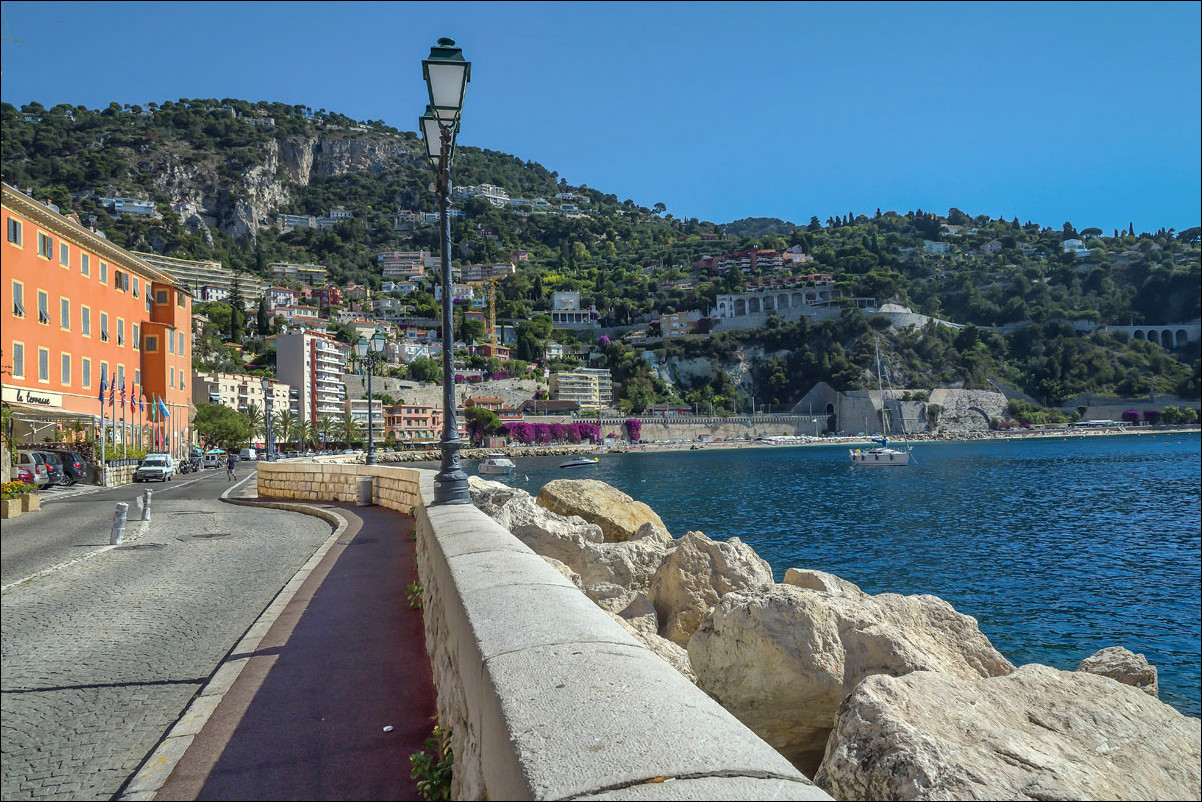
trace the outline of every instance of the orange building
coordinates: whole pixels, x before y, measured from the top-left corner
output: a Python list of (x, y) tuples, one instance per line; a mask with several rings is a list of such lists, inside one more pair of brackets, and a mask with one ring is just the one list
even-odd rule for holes
[[(171, 277), (77, 222), (5, 184), (2, 188), (2, 214), (7, 235), (0, 254), (0, 304), (3, 404), (14, 412), (14, 438), (19, 442), (39, 442), (53, 438), (54, 429), (95, 431), (101, 422), (101, 379), (115, 386), (112, 405), (106, 392), (103, 413), (110, 432), (109, 442), (123, 442), (184, 454), (188, 449), (192, 342), (190, 295), (177, 286)], [(152, 426), (149, 406), (166, 410)], [(131, 408), (130, 399), (144, 403), (141, 409)]]

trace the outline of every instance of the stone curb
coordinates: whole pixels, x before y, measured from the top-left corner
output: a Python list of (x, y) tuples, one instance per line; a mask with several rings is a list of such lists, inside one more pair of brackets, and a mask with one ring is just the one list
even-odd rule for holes
[[(230, 497), (231, 492), (240, 487), (240, 483), (227, 489), (220, 498), (222, 502), (240, 506), (263, 507), (306, 514), (323, 519), (334, 527), (334, 531), (287, 583), (222, 661), (205, 686), (192, 701), (168, 733), (116, 798), (120, 802), (140, 802), (154, 799), (205, 724), (236, 680), (263, 638), (310, 575), (345, 531), (350, 523), (336, 511), (321, 509), (305, 504), (257, 500), (249, 497), (239, 498)], [(232, 655), (243, 655), (234, 660)]]

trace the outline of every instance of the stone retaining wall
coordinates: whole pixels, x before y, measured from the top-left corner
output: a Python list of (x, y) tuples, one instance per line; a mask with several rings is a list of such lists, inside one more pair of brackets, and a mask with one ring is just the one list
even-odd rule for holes
[(455, 757), (453, 799), (637, 798), (642, 799), (830, 799), (783, 757), (668, 664), (642, 646), (558, 571), (472, 505), (433, 506), (433, 471), (398, 467), (305, 463), (259, 463), (258, 495), (315, 501), (355, 501), (359, 476), (375, 477), (374, 498), (380, 505), (416, 514), (419, 574), (422, 582), (426, 642), (437, 690), (439, 722), (451, 731)]

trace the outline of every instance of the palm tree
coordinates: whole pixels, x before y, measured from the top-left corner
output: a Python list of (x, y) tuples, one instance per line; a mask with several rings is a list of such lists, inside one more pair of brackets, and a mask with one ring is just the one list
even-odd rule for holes
[(273, 427), (280, 443), (290, 443), (295, 433), (296, 428), (299, 422), (297, 416), (293, 414), (290, 410), (283, 410), (276, 414), (273, 423)]
[(261, 437), (265, 438), (265, 416), (262, 409), (258, 405), (253, 402), (249, 402), (243, 414), (250, 424), (252, 433), (252, 439)]
[(321, 442), (328, 443), (332, 441), (337, 427), (337, 423), (333, 418), (328, 415), (322, 415), (317, 420), (315, 425), (317, 433)]
[(361, 428), (360, 424), (356, 418), (350, 414), (346, 414), (338, 427), (338, 433), (347, 445), (361, 438)]
[(318, 438), (316, 426), (313, 422), (305, 421), (298, 426), (299, 430), (298, 437), (303, 445), (308, 448), (315, 448)]

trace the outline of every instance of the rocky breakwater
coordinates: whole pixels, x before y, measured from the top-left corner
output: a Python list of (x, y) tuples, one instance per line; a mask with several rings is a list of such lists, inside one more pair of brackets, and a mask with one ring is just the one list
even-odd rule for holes
[(1202, 782), (1200, 720), (1184, 716), (1155, 697), (1155, 667), (1124, 649), (1111, 647), (1085, 659), (1074, 673), (1037, 665), (1016, 668), (991, 645), (974, 620), (938, 597), (866, 593), (849, 581), (819, 571), (790, 568), (778, 585), (768, 564), (737, 537), (720, 542), (694, 530), (673, 538), (654, 511), (611, 486), (592, 480), (558, 480), (545, 485), (538, 495), (470, 476), (471, 495), (477, 506), (552, 564), (645, 645), (713, 697), (837, 799), (1199, 799)]

